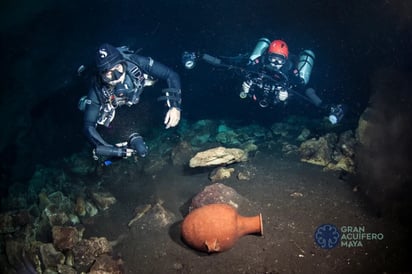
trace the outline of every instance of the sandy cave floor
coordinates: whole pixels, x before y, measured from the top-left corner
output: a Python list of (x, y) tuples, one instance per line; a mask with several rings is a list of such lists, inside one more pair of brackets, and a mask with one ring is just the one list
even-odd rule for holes
[[(171, 167), (158, 174), (134, 174), (129, 169), (121, 173), (108, 169), (103, 172), (100, 183), (112, 192), (118, 200), (117, 204), (92, 220), (86, 227), (86, 236), (103, 236), (111, 240), (121, 239), (114, 248), (114, 253), (122, 258), (126, 273), (377, 273), (406, 270), (407, 250), (403, 245), (406, 235), (405, 229), (394, 221), (376, 217), (366, 204), (359, 192), (354, 192), (352, 187), (335, 172), (326, 172), (320, 167), (300, 162), (293, 158), (282, 158), (277, 153), (257, 153), (249, 162), (231, 165), (237, 171), (250, 171), (252, 175), (250, 181), (238, 181), (235, 176), (222, 182), (249, 200), (249, 205), (239, 207), (239, 213), (245, 216), (252, 216), (262, 212), (264, 225), (264, 236), (248, 235), (240, 239), (231, 250), (222, 253), (209, 255), (192, 250), (183, 243), (180, 238), (179, 227), (187, 208), (188, 201), (210, 183), (207, 169), (196, 172)], [(314, 234), (317, 227), (327, 223), (342, 226), (364, 226), (367, 232), (384, 233), (384, 240), (362, 241), (363, 247), (337, 247), (329, 250), (318, 247), (314, 240)], [(174, 214), (176, 218), (175, 222), (167, 228), (153, 229), (146, 225), (126, 226), (133, 217), (134, 208), (145, 203), (151, 203), (160, 199), (164, 201), (163, 206)], [(295, 192), (303, 193), (302, 197), (290, 196)]]

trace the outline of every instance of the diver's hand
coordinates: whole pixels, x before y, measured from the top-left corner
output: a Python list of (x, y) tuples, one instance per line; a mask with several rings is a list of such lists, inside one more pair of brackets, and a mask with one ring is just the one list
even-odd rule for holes
[(135, 152), (135, 150), (131, 148), (128, 147), (128, 142), (126, 141), (127, 142), (122, 142), (115, 144), (115, 147), (122, 149), (122, 154), (124, 158), (126, 158), (132, 156)]
[(280, 90), (278, 96), (279, 100), (281, 101), (285, 101), (288, 97), (288, 92), (285, 90)]
[(178, 108), (174, 107), (171, 107), (166, 114), (164, 121), (165, 126), (166, 130), (168, 128), (177, 126), (180, 120), (180, 111)]

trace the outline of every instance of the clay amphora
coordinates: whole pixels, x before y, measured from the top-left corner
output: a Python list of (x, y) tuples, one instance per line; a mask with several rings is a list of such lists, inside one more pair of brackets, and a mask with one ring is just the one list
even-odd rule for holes
[(239, 238), (247, 234), (256, 233), (263, 235), (263, 231), (262, 214), (252, 217), (246, 217), (239, 215), (234, 207), (226, 204), (209, 204), (196, 209), (189, 213), (183, 221), (181, 229), (182, 236), (186, 243), (197, 250), (207, 252), (221, 252), (231, 248)]

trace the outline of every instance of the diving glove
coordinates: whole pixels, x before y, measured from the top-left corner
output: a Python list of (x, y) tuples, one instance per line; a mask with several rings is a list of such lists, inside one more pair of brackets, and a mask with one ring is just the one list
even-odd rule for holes
[(288, 91), (286, 90), (280, 90), (278, 95), (278, 99), (283, 102), (284, 101), (288, 98)]

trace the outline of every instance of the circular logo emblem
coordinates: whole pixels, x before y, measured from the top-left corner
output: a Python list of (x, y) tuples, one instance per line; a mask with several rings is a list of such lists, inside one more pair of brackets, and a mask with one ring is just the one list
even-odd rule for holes
[(102, 48), (103, 49), (99, 49), (99, 54), (101, 59), (102, 57), (102, 59), (108, 56), (108, 53), (106, 49)]
[(330, 249), (335, 247), (339, 244), (340, 234), (338, 229), (335, 225), (329, 224), (323, 224), (316, 229), (314, 236), (315, 241), (321, 248), (326, 249)]

